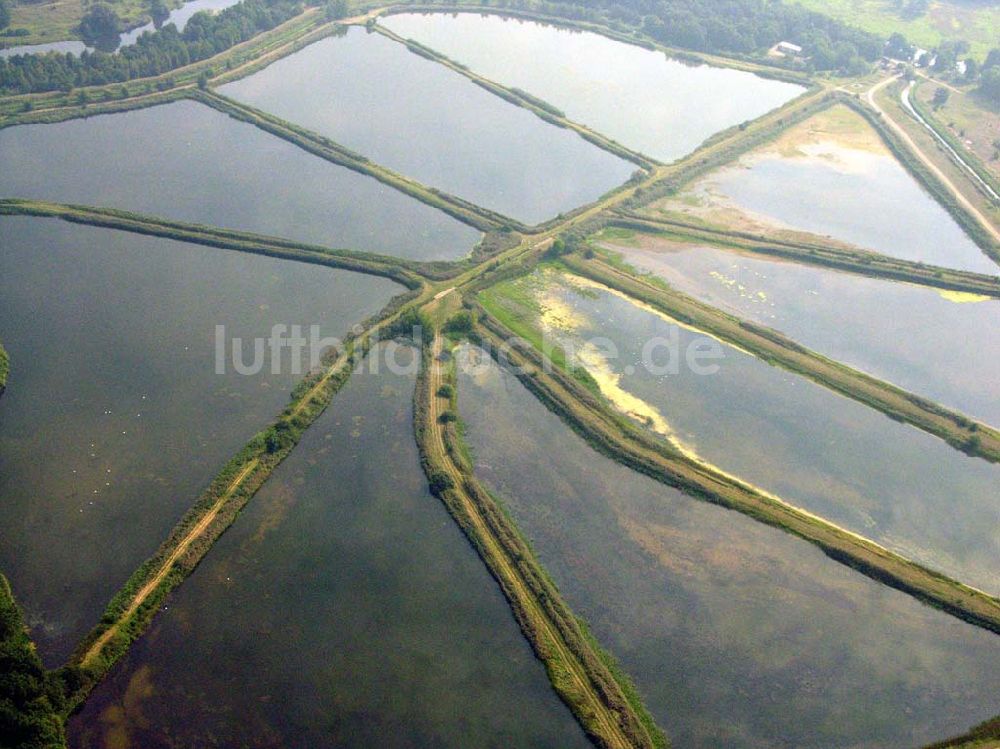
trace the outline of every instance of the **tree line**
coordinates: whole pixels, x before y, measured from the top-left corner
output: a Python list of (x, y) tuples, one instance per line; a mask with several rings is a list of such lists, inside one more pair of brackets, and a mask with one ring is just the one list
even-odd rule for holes
[(157, 31), (144, 33), (135, 44), (113, 53), (98, 51), (86, 51), (80, 55), (52, 52), (42, 55), (16, 55), (0, 61), (0, 94), (20, 94), (53, 91), (68, 91), (78, 87), (106, 84), (159, 75), (185, 65), (206, 59), (277, 26), (302, 12), (302, 0), (244, 0), (214, 15), (206, 12), (195, 13), (181, 33), (174, 24), (168, 24)]
[(593, 0), (582, 6), (577, 0), (493, 0), (501, 6), (527, 9), (572, 19), (602, 22), (620, 30), (639, 30), (664, 45), (702, 52), (741, 56), (759, 55), (781, 41), (789, 41), (804, 48), (801, 58), (778, 58), (778, 64), (808, 72), (834, 70), (851, 74), (862, 74), (882, 55), (885, 40), (879, 36), (854, 28), (820, 13), (778, 0)]
[(27, 634), (22, 615), (12, 596), (7, 580), (0, 574), (0, 744), (21, 749), (60, 749), (66, 746), (60, 714), (64, 700), (62, 686), (58, 679), (46, 672)]

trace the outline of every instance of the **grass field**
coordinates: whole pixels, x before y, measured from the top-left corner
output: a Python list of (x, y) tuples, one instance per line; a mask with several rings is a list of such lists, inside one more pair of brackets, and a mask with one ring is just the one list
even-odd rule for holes
[(887, 37), (896, 30), (904, 34), (909, 41), (925, 48), (931, 48), (948, 39), (965, 39), (970, 42), (973, 55), (982, 60), (990, 48), (1000, 45), (1000, 4), (962, 0), (932, 0), (927, 12), (915, 18), (908, 17), (899, 11), (897, 0), (793, 0), (798, 4), (867, 30)]
[[(972, 90), (962, 94), (953, 93), (941, 108), (932, 112), (936, 120), (945, 126), (964, 145), (976, 155), (996, 177), (1000, 179), (1000, 147), (994, 144), (1000, 144), (1000, 106), (992, 109), (984, 97)], [(931, 107), (931, 100), (938, 86), (928, 81), (923, 81), (916, 87), (916, 94), (927, 107)]]
[[(80, 38), (76, 29), (86, 9), (85, 0), (56, 0), (29, 3), (22, 0), (15, 0), (10, 4), (12, 17), (9, 30), (26, 28), (30, 33), (26, 36), (0, 36), (0, 47), (45, 43)], [(105, 0), (117, 13), (128, 29), (150, 22), (150, 0)], [(182, 0), (166, 0), (167, 6), (172, 8), (181, 6)]]

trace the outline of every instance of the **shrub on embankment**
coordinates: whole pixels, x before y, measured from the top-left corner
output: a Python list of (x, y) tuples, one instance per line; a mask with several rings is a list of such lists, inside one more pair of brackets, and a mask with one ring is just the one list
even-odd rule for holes
[(0, 342), (0, 395), (2, 395), (5, 390), (10, 368), (9, 363), (9, 355)]
[(21, 749), (65, 749), (65, 737), (60, 712), (63, 701), (63, 694), (60, 682), (46, 673), (32, 643), (27, 634), (22, 615), (13, 597), (8, 581), (0, 574), (0, 744)]

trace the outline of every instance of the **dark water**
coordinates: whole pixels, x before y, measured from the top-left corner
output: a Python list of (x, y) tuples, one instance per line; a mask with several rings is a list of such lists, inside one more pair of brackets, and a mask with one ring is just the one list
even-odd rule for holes
[(773, 327), (814, 350), (994, 425), (1000, 425), (1000, 300), (959, 301), (962, 297), (914, 285), (871, 279), (817, 268), (730, 253), (708, 247), (664, 248), (654, 245), (648, 249), (615, 248), (624, 252), (627, 262), (665, 278), (673, 287), (745, 318)]
[(479, 236), (475, 230), (374, 180), (317, 158), (285, 141), (194, 102), (184, 101), (147, 109), (47, 125), (21, 126), (0, 130), (0, 196), (30, 198), (122, 208), (175, 219), (276, 235), (331, 247), (360, 249), (419, 259), (456, 259), (469, 251)]
[(0, 217), (0, 339), (12, 357), (7, 391), (0, 400), (0, 568), (10, 579), (45, 663), (58, 666), (98, 618), (113, 594), (139, 564), (151, 554), (224, 463), (281, 410), (299, 376), (292, 374), (288, 357), (278, 375), (271, 374), (270, 359), (261, 375), (240, 376), (228, 362), (223, 376), (215, 373), (215, 325), (225, 325), (227, 335), (244, 338), (245, 363), (253, 363), (251, 337), (269, 335), (273, 324), (320, 324), (322, 336), (342, 336), (350, 326), (376, 311), (402, 288), (384, 279), (44, 219)]
[(404, 38), (413, 39), (448, 56), (492, 80), (526, 91), (560, 108), (568, 117), (652, 157), (668, 163), (690, 152), (712, 134), (760, 116), (804, 92), (804, 88), (731, 69), (683, 63), (656, 52), (588, 32), (572, 31), (540, 23), (472, 13), (455, 14), (404, 14), (388, 16), (379, 22)]
[(427, 492), (412, 433), (412, 376), (391, 373), (382, 363), (381, 373), (358, 372), (190, 578), (170, 599), (166, 610), (70, 724), (71, 747), (145, 746), (352, 747), (581, 747), (588, 745), (569, 713), (550, 688), (542, 664), (534, 659), (495, 583), (439, 501)]
[(526, 110), (498, 98), (453, 71), (409, 52), (404, 45), (353, 26), (344, 37), (323, 39), (245, 79), (220, 87), (220, 92), (325, 135), (379, 163), (432, 186), (531, 224), (593, 200), (627, 179), (637, 167), (595, 147), (572, 132), (547, 124)]
[(678, 747), (854, 749), (917, 746), (961, 732), (1000, 711), (1000, 643), (997, 636), (972, 627), (872, 581), (828, 559), (809, 544), (732, 512), (695, 500), (622, 467), (596, 453), (527, 392), (513, 377), (491, 365), (459, 378), (460, 408), (480, 476), (501, 495), (568, 601), (632, 675), (652, 711)]
[[(550, 273), (551, 283), (541, 288), (577, 315), (573, 332), (558, 334), (577, 345), (588, 342), (618, 355), (605, 357), (605, 380), (652, 409), (650, 416), (664, 420), (677, 438), (704, 459), (797, 505), (994, 595), (1000, 591), (1000, 538), (997, 534), (1000, 466), (957, 452), (941, 440), (751, 356), (676, 325), (605, 290), (586, 288), (582, 292)], [(722, 359), (688, 360), (692, 345), (716, 347)], [(677, 341), (676, 370), (670, 370), (671, 338)]]

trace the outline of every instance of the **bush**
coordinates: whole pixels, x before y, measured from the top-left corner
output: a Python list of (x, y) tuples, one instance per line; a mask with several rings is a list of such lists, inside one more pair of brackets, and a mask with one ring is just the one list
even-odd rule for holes
[(439, 496), (444, 492), (453, 489), (455, 485), (453, 479), (446, 473), (442, 471), (434, 471), (429, 477), (429, 486), (430, 490), (435, 496)]
[(47, 675), (36, 652), (26, 633), (22, 615), (12, 596), (6, 579), (0, 576), (0, 689), (0, 734), (4, 746), (13, 746), (22, 749), (39, 749), (65, 746), (62, 724), (56, 707), (61, 705), (63, 697), (60, 681)]
[(454, 387), (450, 384), (446, 383), (441, 385), (437, 392), (437, 395), (442, 398), (451, 399), (454, 395)]
[(469, 311), (463, 310), (450, 317), (443, 327), (444, 333), (459, 335), (467, 335), (472, 332), (474, 325), (474, 319)]

